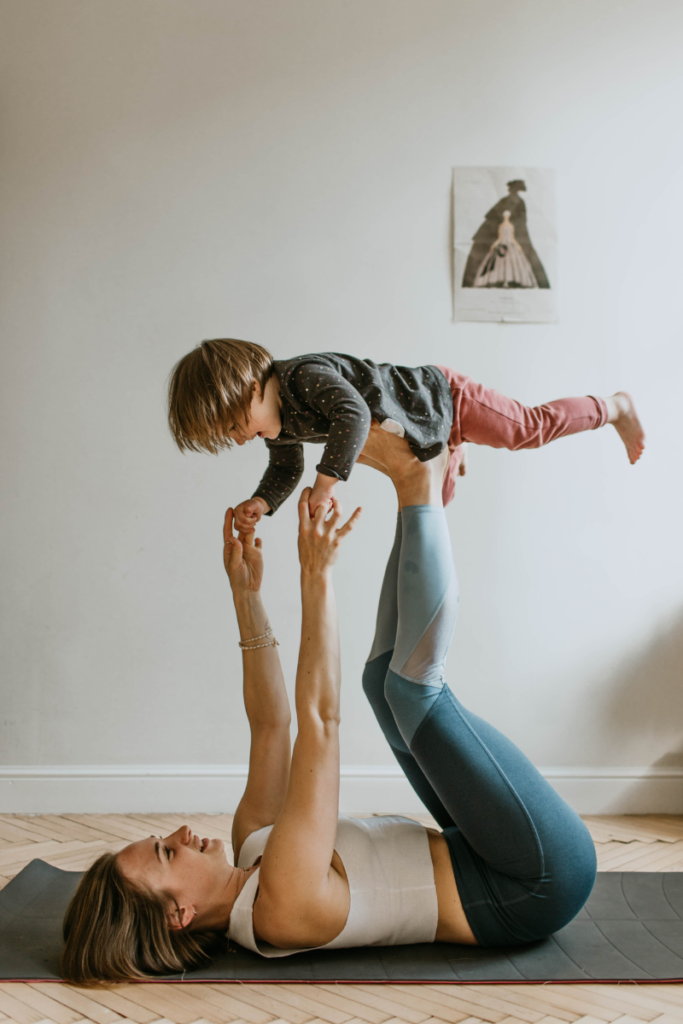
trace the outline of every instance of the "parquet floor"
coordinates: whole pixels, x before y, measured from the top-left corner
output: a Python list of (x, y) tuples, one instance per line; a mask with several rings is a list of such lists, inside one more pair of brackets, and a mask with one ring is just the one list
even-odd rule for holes
[[(100, 990), (86, 990), (55, 983), (0, 983), (0, 1024), (86, 1024), (128, 1024), (322, 1024), (561, 1024), (575, 1022), (582, 1024), (683, 1024), (683, 985), (523, 985), (505, 986), (391, 985), (135, 984)], [(117, 850), (129, 842), (153, 833), (166, 834), (185, 822), (201, 834), (219, 837), (230, 843), (230, 815), (55, 815), (31, 816), (0, 815), (0, 888), (35, 856), (68, 870), (84, 869), (104, 850)], [(683, 871), (683, 817), (654, 816), (586, 817), (596, 845), (600, 870)], [(413, 815), (426, 824), (432, 824), (428, 816)]]

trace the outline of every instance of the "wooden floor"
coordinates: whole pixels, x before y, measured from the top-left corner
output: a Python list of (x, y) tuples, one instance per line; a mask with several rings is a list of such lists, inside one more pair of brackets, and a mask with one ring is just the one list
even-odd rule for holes
[[(177, 985), (149, 984), (124, 985), (101, 991), (85, 990), (54, 983), (0, 983), (0, 1023), (32, 1024), (36, 1022), (113, 1024), (117, 1022), (193, 1024), (243, 1024), (323, 1024), (481, 1024), (559, 1024), (578, 1021), (584, 1024), (656, 1022), (660, 1024), (683, 1024), (683, 985), (460, 985), (271, 985), (255, 984)], [(94, 815), (26, 816), (0, 815), (0, 888), (35, 856), (68, 870), (83, 869), (105, 850), (118, 850), (128, 842), (153, 834), (167, 834), (186, 822), (201, 835), (221, 837), (229, 844), (231, 820), (229, 815)], [(589, 817), (585, 819), (595, 840), (600, 870), (683, 871), (683, 817), (648, 816), (644, 817)], [(429, 817), (413, 815), (427, 825)]]

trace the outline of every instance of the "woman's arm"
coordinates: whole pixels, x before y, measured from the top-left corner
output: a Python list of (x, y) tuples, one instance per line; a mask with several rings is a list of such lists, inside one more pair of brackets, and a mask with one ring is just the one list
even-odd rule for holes
[(334, 937), (342, 928), (348, 912), (348, 886), (341, 874), (331, 867), (338, 820), (339, 777), (339, 720), (340, 662), (336, 604), (330, 575), (342, 538), (352, 529), (360, 514), (359, 508), (345, 525), (341, 527), (341, 511), (335, 502), (328, 522), (322, 505), (311, 518), (309, 507), (310, 488), (305, 489), (299, 504), (302, 607), (302, 635), (296, 683), (296, 710), (299, 729), (292, 758), (290, 779), (284, 804), (270, 836), (261, 862), (260, 889), (254, 912), (254, 925), (259, 936), (279, 946), (317, 945)]
[(288, 787), (290, 760), (290, 708), (276, 646), (257, 646), (273, 639), (273, 634), (263, 635), (271, 628), (260, 595), (262, 572), (261, 542), (253, 533), (233, 537), (233, 509), (227, 509), (224, 526), (224, 564), (231, 583), (241, 640), (246, 641), (259, 636), (248, 649), (243, 648), (244, 703), (251, 730), (251, 740), (248, 777), (245, 791), (236, 811), (232, 830), (234, 857), (236, 863), (242, 844), (249, 834), (264, 826), (273, 824), (281, 810)]

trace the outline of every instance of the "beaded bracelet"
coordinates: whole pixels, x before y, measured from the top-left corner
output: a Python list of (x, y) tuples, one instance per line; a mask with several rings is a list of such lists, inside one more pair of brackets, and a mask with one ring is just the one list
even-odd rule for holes
[(266, 643), (252, 646), (247, 646), (253, 644), (254, 641), (262, 639), (270, 635), (274, 632), (270, 626), (264, 633), (248, 639), (238, 641), (238, 645), (243, 649), (254, 649), (258, 647), (262, 647), (276, 645), (280, 645), (274, 638)]
[(244, 650), (250, 650), (272, 646), (279, 646), (279, 641), (275, 638), (265, 643), (261, 644), (255, 644), (251, 646), (246, 646), (243, 642), (238, 645)]

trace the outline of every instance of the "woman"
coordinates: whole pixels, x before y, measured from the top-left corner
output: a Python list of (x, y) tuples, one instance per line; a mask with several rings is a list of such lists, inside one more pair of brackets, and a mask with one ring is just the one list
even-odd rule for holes
[(403, 818), (350, 819), (338, 817), (340, 664), (331, 571), (342, 539), (355, 526), (359, 509), (343, 527), (337, 505), (326, 522), (321, 508), (310, 518), (307, 489), (301, 497), (299, 540), (303, 618), (296, 686), (297, 740), (290, 760), (288, 703), (274, 638), (260, 595), (262, 569), (261, 544), (248, 536), (233, 537), (233, 510), (226, 513), (224, 560), (232, 588), (244, 657), (244, 699), (252, 731), (248, 784), (233, 821), (234, 867), (228, 864), (221, 841), (200, 839), (185, 826), (163, 839), (152, 836), (99, 859), (83, 879), (65, 918), (64, 977), (77, 984), (130, 979), (191, 967), (201, 959), (212, 937), (225, 934), (265, 956), (282, 956), (309, 948), (439, 941), (488, 945), (520, 944), (540, 938), (565, 925), (583, 907), (595, 878), (595, 852), (586, 827), (514, 745), (495, 729), (462, 708), (444, 682), (441, 671), (456, 617), (457, 589), (440, 493), (448, 452), (424, 464), (405, 454), (405, 441), (375, 429), (363, 454), (392, 476), (400, 502), (399, 525), (382, 588), (375, 640), (362, 683), (381, 726), (411, 784), (444, 830), (440, 833)]

